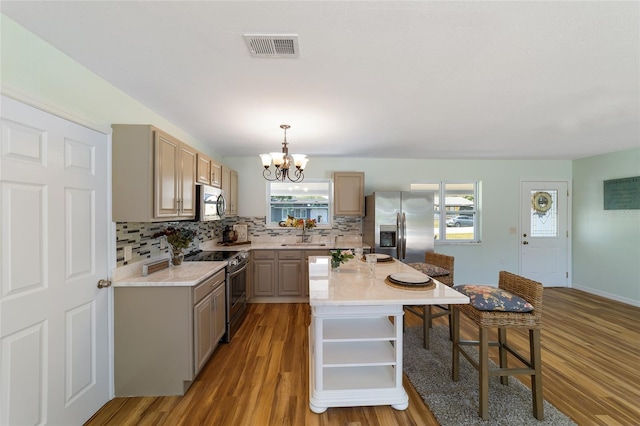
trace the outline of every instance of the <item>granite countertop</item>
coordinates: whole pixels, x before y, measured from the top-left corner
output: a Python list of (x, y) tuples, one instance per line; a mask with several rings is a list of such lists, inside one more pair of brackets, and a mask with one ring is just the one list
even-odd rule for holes
[(385, 278), (392, 273), (405, 273), (425, 277), (422, 273), (395, 259), (391, 262), (381, 262), (376, 264), (375, 277), (370, 277), (367, 264), (359, 259), (352, 259), (340, 266), (340, 272), (330, 271), (329, 257), (323, 256), (311, 256), (309, 260), (309, 297), (311, 306), (346, 306), (369, 305), (417, 305), (440, 304), (465, 304), (470, 302), (468, 297), (435, 280), (435, 287), (429, 290), (403, 289), (393, 287), (385, 283)]
[(371, 247), (361, 242), (315, 242), (302, 244), (281, 239), (275, 239), (272, 241), (266, 241), (253, 242), (246, 244), (238, 244), (226, 246), (217, 243), (219, 241), (207, 241), (200, 243), (199, 247), (201, 250), (208, 251), (217, 250), (215, 251), (264, 250), (320, 250), (324, 249), (328, 250), (343, 249), (352, 249), (357, 247), (361, 247), (366, 250), (370, 250)]
[[(226, 266), (228, 262), (223, 261), (219, 262), (183, 262), (181, 266), (168, 268), (142, 277), (141, 265), (131, 265), (130, 269), (117, 268), (121, 270), (114, 274), (113, 287), (147, 287), (170, 286), (193, 286), (212, 275)], [(224, 246), (215, 241), (207, 241), (200, 244), (199, 249), (206, 251), (277, 250), (330, 250), (340, 248), (354, 248), (361, 245), (365, 250), (371, 247), (358, 242), (348, 242), (314, 243), (299, 245), (284, 239), (273, 239), (272, 241)], [(283, 246), (282, 243), (291, 245)]]
[(136, 274), (122, 278), (113, 282), (113, 287), (147, 287), (170, 286), (194, 286), (227, 266), (227, 262), (223, 261), (218, 262), (184, 262), (180, 265), (169, 268), (144, 276), (140, 274)]

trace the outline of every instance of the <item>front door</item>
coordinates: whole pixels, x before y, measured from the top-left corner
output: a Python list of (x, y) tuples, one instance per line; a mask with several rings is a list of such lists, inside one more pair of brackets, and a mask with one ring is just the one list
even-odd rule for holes
[(107, 278), (108, 219), (107, 215), (108, 137), (102, 134), (2, 96), (0, 154), (0, 309), (0, 330), (1, 392), (0, 425), (81, 424), (109, 400), (108, 289), (97, 289), (97, 280)]
[(521, 182), (521, 196), (520, 275), (535, 280), (548, 287), (567, 287), (569, 280), (569, 262), (568, 207), (569, 203), (568, 182), (564, 181), (544, 181), (540, 182), (525, 181)]

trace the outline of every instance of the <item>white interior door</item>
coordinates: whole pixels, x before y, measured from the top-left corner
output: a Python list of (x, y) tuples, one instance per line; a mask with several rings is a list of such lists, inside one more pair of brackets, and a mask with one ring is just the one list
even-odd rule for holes
[(2, 96), (0, 154), (0, 266), (0, 331), (1, 389), (0, 425), (81, 424), (109, 400), (108, 289), (97, 289), (97, 280), (107, 278), (107, 191), (108, 137), (102, 134)]
[(569, 205), (568, 182), (564, 181), (546, 181), (540, 182), (522, 181), (521, 186), (521, 204), (520, 275), (537, 281), (548, 287), (558, 286), (567, 287), (569, 278), (569, 251), (568, 218)]

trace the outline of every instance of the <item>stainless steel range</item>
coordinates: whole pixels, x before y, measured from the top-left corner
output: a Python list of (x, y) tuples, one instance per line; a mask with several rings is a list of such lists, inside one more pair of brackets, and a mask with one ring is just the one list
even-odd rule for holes
[(240, 326), (246, 316), (247, 302), (247, 294), (249, 253), (246, 251), (196, 251), (185, 256), (185, 261), (226, 261), (226, 331), (223, 341), (229, 342)]

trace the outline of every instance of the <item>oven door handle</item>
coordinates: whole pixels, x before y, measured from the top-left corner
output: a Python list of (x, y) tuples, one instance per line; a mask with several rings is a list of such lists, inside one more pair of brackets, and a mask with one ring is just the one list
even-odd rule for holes
[(245, 263), (244, 266), (243, 266), (239, 269), (229, 273), (229, 277), (232, 278), (233, 278), (237, 275), (244, 271), (247, 268), (248, 264), (249, 263)]

